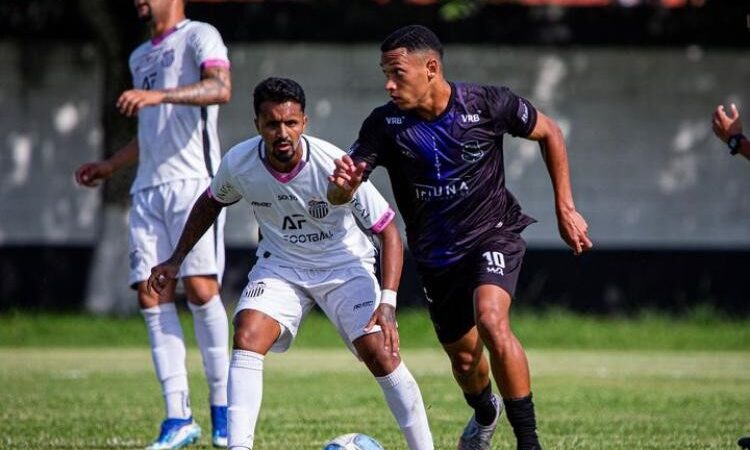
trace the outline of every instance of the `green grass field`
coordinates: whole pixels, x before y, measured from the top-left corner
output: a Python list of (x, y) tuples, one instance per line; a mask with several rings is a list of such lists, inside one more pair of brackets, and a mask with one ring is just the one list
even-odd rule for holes
[[(709, 317), (695, 317), (678, 320), (650, 315), (636, 320), (602, 320), (557, 313), (538, 316), (523, 314), (515, 319), (517, 332), (526, 345), (532, 369), (540, 432), (546, 449), (733, 449), (738, 436), (750, 433), (750, 332), (746, 322)], [(142, 448), (155, 436), (162, 416), (162, 400), (152, 367), (143, 324), (138, 317), (124, 320), (66, 316), (0, 315), (0, 448), (58, 448), (79, 449)], [(256, 449), (320, 449), (326, 439), (348, 432), (363, 432), (378, 438), (388, 450), (406, 449), (378, 388), (364, 368), (345, 350), (324, 318), (312, 316), (292, 352), (267, 357), (263, 406), (257, 432)], [(404, 358), (421, 385), (437, 449), (452, 449), (470, 413), (451, 377), (447, 360), (436, 346), (424, 313), (402, 313), (400, 319)], [(195, 419), (208, 431), (207, 390), (197, 349), (190, 338), (188, 361)], [(503, 420), (492, 449), (515, 449), (511, 430)], [(185, 316), (185, 333), (191, 336), (190, 319)], [(206, 437), (197, 448), (209, 448)]]

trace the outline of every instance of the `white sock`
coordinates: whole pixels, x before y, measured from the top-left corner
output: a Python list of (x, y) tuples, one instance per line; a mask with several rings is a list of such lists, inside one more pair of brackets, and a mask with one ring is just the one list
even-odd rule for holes
[(392, 413), (396, 419), (404, 435), (410, 450), (433, 450), (433, 442), (420, 389), (409, 370), (402, 361), (393, 372), (383, 377), (375, 377), (383, 392), (387, 403)]
[(145, 320), (151, 344), (152, 357), (156, 372), (157, 378), (161, 384), (163, 395), (165, 399), (166, 417), (186, 419), (192, 415), (189, 403), (188, 383), (186, 365), (186, 353), (183, 335), (176, 308), (174, 303), (165, 303), (157, 306), (141, 310)]
[(201, 352), (204, 369), (209, 386), (209, 397), (210, 405), (217, 406), (227, 406), (227, 384), (229, 360), (228, 354), (229, 350), (229, 329), (226, 311), (218, 293), (206, 303), (200, 306), (187, 302), (193, 315), (195, 335)]
[(230, 365), (228, 391), (229, 404), (228, 411), (228, 447), (252, 449), (255, 429), (260, 410), (263, 390), (263, 367), (264, 355), (249, 351), (241, 350), (233, 350)]

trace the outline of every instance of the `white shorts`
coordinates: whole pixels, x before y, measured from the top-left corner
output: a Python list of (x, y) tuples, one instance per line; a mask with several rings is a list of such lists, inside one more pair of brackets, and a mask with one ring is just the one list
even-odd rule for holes
[(377, 325), (367, 332), (364, 329), (380, 301), (380, 288), (372, 270), (364, 266), (335, 269), (306, 269), (275, 265), (260, 260), (248, 275), (249, 282), (243, 291), (236, 307), (235, 316), (242, 310), (251, 309), (260, 311), (276, 320), (282, 327), (280, 336), (271, 348), (272, 352), (284, 352), (290, 347), (305, 316), (317, 303), (333, 324), (352, 353), (357, 354), (352, 342), (363, 335), (380, 331)]
[[(133, 288), (139, 282), (147, 280), (151, 272), (151, 268), (169, 258), (177, 244), (193, 204), (205, 190), (210, 182), (210, 179), (184, 179), (137, 191), (132, 197), (132, 205), (129, 216), (129, 249), (130, 271), (128, 281)], [(225, 211), (222, 211), (214, 225), (205, 233), (185, 259), (178, 277), (198, 275), (216, 275), (220, 283), (224, 269), (224, 243), (223, 234)]]

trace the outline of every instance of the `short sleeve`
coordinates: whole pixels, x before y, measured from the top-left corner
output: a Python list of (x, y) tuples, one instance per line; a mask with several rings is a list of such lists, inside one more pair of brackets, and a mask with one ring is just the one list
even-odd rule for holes
[(220, 203), (228, 205), (238, 202), (242, 198), (242, 194), (238, 191), (236, 183), (230, 173), (228, 159), (226, 156), (222, 159), (216, 174), (209, 187), (209, 196)]
[(536, 124), (537, 116), (537, 112), (534, 106), (526, 99), (517, 95), (506, 87), (493, 87), (487, 87), (487, 98), (497, 126), (495, 131), (499, 133), (509, 133), (514, 136), (526, 137), (532, 132)]
[(365, 172), (365, 180), (367, 180), (372, 171), (381, 163), (380, 151), (384, 148), (385, 140), (383, 125), (383, 118), (374, 110), (364, 121), (359, 133), (358, 138), (350, 147), (347, 152), (356, 163), (364, 161), (367, 165)]
[(379, 233), (395, 218), (395, 213), (387, 202), (370, 181), (366, 181), (360, 186), (349, 205), (357, 221), (366, 229), (368, 229), (375, 233)]
[(195, 57), (195, 63), (203, 69), (209, 67), (214, 67), (219, 66), (228, 68), (230, 66), (227, 48), (224, 43), (218, 30), (209, 24), (202, 23), (201, 26), (197, 27), (193, 30), (189, 40), (189, 44), (193, 49)]

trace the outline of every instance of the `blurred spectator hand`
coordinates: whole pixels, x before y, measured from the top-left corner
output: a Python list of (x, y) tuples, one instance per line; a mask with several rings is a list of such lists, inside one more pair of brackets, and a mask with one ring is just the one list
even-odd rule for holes
[(743, 131), (739, 113), (735, 104), (731, 104), (731, 115), (728, 115), (725, 110), (723, 105), (719, 105), (716, 109), (713, 115), (713, 130), (716, 136), (724, 142), (727, 142), (730, 137), (734, 135), (741, 134)]

